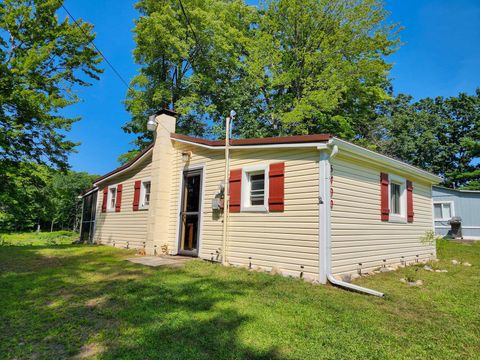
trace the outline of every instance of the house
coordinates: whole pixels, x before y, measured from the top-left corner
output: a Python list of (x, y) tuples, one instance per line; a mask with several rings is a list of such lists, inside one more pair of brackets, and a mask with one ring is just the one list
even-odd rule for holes
[(215, 141), (175, 134), (175, 113), (164, 109), (156, 115), (155, 141), (131, 162), (97, 179), (92, 190), (84, 195), (86, 206), (90, 211), (84, 237), (96, 243), (131, 248), (145, 248), (147, 254), (188, 255), (232, 265), (260, 267), (265, 269), (278, 268), (284, 275), (300, 276), (323, 283), (336, 281), (341, 275), (368, 272), (383, 265), (395, 266), (404, 262), (424, 261), (436, 257), (435, 246), (422, 243), (419, 238), (433, 228), (432, 207), (432, 186), (442, 179), (425, 171), (326, 134), (299, 136), (230, 140), (229, 173), (229, 211), (224, 214), (225, 141)]
[(470, 239), (480, 239), (480, 191), (464, 190), (458, 190), (446, 188), (434, 185), (432, 194), (433, 196), (433, 206), (435, 226), (435, 234), (442, 236), (450, 236), (451, 228), (449, 221), (453, 216), (459, 216), (462, 220), (461, 224), (463, 237)]

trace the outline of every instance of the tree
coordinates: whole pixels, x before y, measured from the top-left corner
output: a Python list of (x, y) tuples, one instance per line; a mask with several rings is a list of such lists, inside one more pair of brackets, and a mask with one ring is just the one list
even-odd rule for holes
[(53, 230), (55, 225), (59, 225), (59, 228), (63, 229), (78, 230), (81, 212), (81, 206), (82, 200), (77, 197), (85, 190), (92, 186), (94, 180), (97, 176), (82, 172), (66, 171), (68, 172), (54, 172), (45, 190), (49, 193), (48, 209), (49, 207), (48, 218), (50, 222), (50, 229)]
[(381, 111), (382, 115), (378, 124), (378, 131), (372, 141), (380, 151), (442, 176), (444, 180), (443, 184), (450, 187), (463, 187), (480, 190), (480, 88), (475, 95), (461, 93), (457, 96), (448, 98), (438, 97), (434, 99), (427, 98), (414, 102), (411, 96), (401, 94), (385, 104)]
[(78, 230), (81, 212), (81, 201), (78, 197), (82, 192), (92, 186), (93, 181), (97, 176), (81, 172), (68, 171), (64, 172), (55, 170), (45, 165), (23, 162), (3, 171), (8, 174), (4, 178), (0, 173), (0, 231), (33, 230), (38, 224), (43, 229), (61, 229)]
[(261, 11), (258, 26), (254, 34), (254, 40), (247, 60), (249, 75), (260, 91), (258, 102), (260, 106), (255, 113), (255, 118), (278, 134), (332, 133), (343, 138), (352, 139), (364, 128), (364, 111), (374, 109), (376, 105), (388, 98), (386, 91), (389, 84), (387, 76), (391, 67), (383, 58), (392, 53), (397, 43), (395, 25), (384, 25), (386, 14), (381, 1), (375, 0), (358, 1), (340, 0), (271, 0), (266, 2), (265, 9)]
[(97, 79), (101, 71), (97, 66), (101, 59), (91, 44), (95, 36), (92, 32), (93, 25), (80, 21), (78, 27), (67, 19), (60, 23), (56, 12), (63, 2), (56, 0), (5, 0), (0, 3), (0, 168), (7, 163), (17, 163), (21, 161), (50, 162), (56, 166), (65, 167), (68, 153), (72, 151), (76, 144), (66, 139), (65, 133), (78, 118), (67, 118), (58, 114), (59, 110), (78, 101), (78, 97), (73, 90), (74, 86), (89, 86), (86, 78)]
[(49, 194), (45, 191), (45, 187), (48, 182), (51, 170), (47, 167), (32, 163), (25, 162), (14, 165), (7, 165), (7, 167), (3, 167), (0, 173), (0, 231), (16, 231), (28, 229), (33, 229), (35, 225), (40, 224), (46, 221), (48, 209)]
[(51, 207), (49, 201), (55, 199), (55, 195), (46, 191), (46, 187), (52, 176), (52, 169), (38, 164), (48, 164), (58, 168), (67, 168), (67, 155), (74, 149), (76, 144), (67, 139), (65, 133), (78, 118), (68, 118), (60, 115), (58, 111), (80, 100), (74, 91), (76, 87), (90, 85), (88, 79), (97, 79), (102, 70), (97, 67), (101, 59), (90, 43), (96, 38), (92, 32), (93, 26), (80, 20), (77, 25), (70, 23), (68, 18), (60, 22), (56, 14), (63, 1), (56, 0), (5, 0), (0, 2), (0, 228), (11, 230), (31, 229), (34, 225), (49, 221)]
[(142, 16), (135, 22), (136, 48), (134, 52), (135, 61), (141, 65), (141, 73), (132, 80), (126, 103), (126, 107), (133, 117), (124, 127), (125, 132), (139, 134), (135, 144), (140, 149), (151, 141), (151, 134), (145, 130), (148, 116), (166, 106), (174, 107), (181, 115), (178, 124), (179, 131), (199, 135), (203, 134), (207, 131), (206, 120), (224, 115), (227, 108), (241, 106), (241, 95), (232, 96), (234, 89), (242, 89), (237, 83), (245, 84), (245, 76), (241, 76), (245, 66), (241, 57), (246, 55), (245, 48), (253, 10), (241, 1), (213, 0), (200, 1), (196, 0), (140, 0), (136, 5)]
[(141, 73), (131, 83), (133, 89), (128, 92), (126, 106), (133, 118), (123, 127), (126, 132), (138, 134), (136, 151), (151, 141), (151, 134), (146, 131), (146, 118), (165, 104), (180, 112), (179, 131), (196, 135), (208, 134), (223, 135), (225, 115), (233, 108), (238, 115), (234, 125), (234, 135), (242, 137), (266, 136), (328, 132), (350, 139), (362, 131), (378, 104), (388, 98), (386, 91), (389, 85), (387, 77), (390, 66), (384, 59), (396, 46), (396, 26), (383, 25), (387, 15), (380, 0), (355, 1), (351, 0), (270, 0), (258, 9), (247, 6), (241, 0), (175, 1), (141, 0), (136, 4), (142, 15), (135, 25), (136, 40), (135, 59), (141, 66)]

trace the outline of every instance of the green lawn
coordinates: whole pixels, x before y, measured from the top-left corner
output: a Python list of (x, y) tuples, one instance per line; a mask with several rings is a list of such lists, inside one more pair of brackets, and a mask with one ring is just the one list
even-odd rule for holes
[[(435, 267), (448, 269), (449, 273), (433, 273), (422, 270), (402, 269), (393, 273), (384, 273), (355, 282), (385, 292), (387, 297), (382, 299), (349, 292), (329, 286), (312, 285), (298, 280), (226, 267), (201, 261), (191, 261), (183, 268), (149, 268), (124, 261), (133, 252), (109, 247), (61, 244), (56, 245), (44, 239), (37, 241), (14, 241), (15, 236), (8, 241), (17, 245), (0, 246), (0, 358), (13, 359), (87, 357), (111, 359), (338, 359), (469, 359), (480, 358), (480, 244), (463, 244), (440, 241), (438, 252), (442, 260)], [(411, 287), (398, 281), (409, 272), (424, 280), (424, 287)], [(471, 262), (472, 267), (451, 264), (451, 259)]]

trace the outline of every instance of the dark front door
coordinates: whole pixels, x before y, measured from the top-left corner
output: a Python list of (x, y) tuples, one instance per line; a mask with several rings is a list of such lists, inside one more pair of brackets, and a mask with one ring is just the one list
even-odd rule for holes
[(201, 211), (201, 196), (202, 170), (195, 170), (193, 171), (185, 171), (183, 175), (182, 194), (182, 204), (180, 214), (180, 222), (181, 226), (179, 244), (179, 253), (183, 255), (198, 256), (199, 234)]

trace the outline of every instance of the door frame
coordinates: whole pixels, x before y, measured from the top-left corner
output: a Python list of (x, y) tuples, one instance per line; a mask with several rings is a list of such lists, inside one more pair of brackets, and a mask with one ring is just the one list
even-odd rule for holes
[[(98, 189), (95, 189), (82, 196), (82, 200), (81, 215), (79, 233), (81, 241), (84, 227), (84, 222), (85, 200), (88, 196), (92, 198), (90, 205), (90, 220), (88, 221), (90, 229), (89, 230), (89, 234), (88, 238), (86, 242), (90, 244), (94, 243), (96, 227), (96, 223), (98, 211)], [(93, 214), (93, 221), (92, 218), (92, 212)]]
[(179, 180), (178, 195), (176, 217), (176, 231), (175, 250), (175, 254), (179, 255), (180, 248), (181, 227), (180, 214), (182, 206), (183, 197), (184, 177), (184, 173), (191, 171), (200, 170), (201, 179), (199, 219), (198, 239), (197, 248), (197, 253), (194, 257), (200, 257), (203, 234), (203, 219), (205, 202), (204, 199), (205, 188), (206, 170), (206, 165), (203, 163), (189, 166), (184, 166), (179, 172)]

